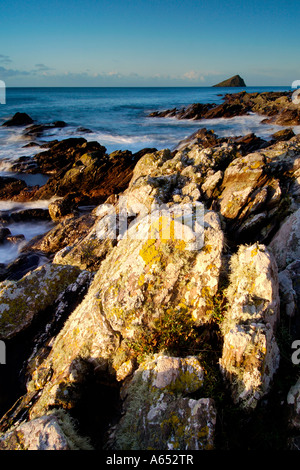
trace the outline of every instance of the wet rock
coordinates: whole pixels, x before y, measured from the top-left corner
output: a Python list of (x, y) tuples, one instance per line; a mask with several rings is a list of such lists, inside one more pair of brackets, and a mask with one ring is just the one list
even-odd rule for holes
[(229, 118), (233, 117), (238, 116), (244, 115), (249, 113), (250, 109), (243, 104), (241, 103), (226, 103), (226, 102), (216, 106), (207, 112), (203, 117), (205, 119)]
[(5, 239), (10, 243), (17, 244), (25, 240), (25, 236), (21, 234), (17, 235), (10, 235)]
[(289, 140), (295, 136), (295, 134), (291, 128), (287, 128), (289, 129), (285, 129), (278, 131), (275, 133), (271, 135), (271, 140), (278, 141), (285, 141)]
[[(24, 253), (19, 256), (13, 261), (6, 266), (3, 272), (0, 277), (0, 282), (6, 279), (9, 280), (16, 281), (20, 279), (24, 276), (29, 272), (34, 270), (38, 267), (47, 262), (46, 258), (34, 253)], [(21, 242), (25, 239), (22, 237), (17, 243)]]
[(205, 105), (197, 103), (189, 106), (185, 109), (175, 109), (156, 112), (156, 110), (149, 115), (155, 117), (175, 117), (179, 119), (184, 119), (191, 118), (195, 120), (222, 118), (228, 118), (242, 115), (246, 115), (252, 112), (269, 117), (262, 120), (262, 123), (270, 123), (279, 125), (292, 126), (300, 124), (300, 114), (299, 107), (293, 104), (291, 100), (292, 92), (276, 92), (254, 93), (248, 93), (244, 91), (238, 93), (232, 93), (224, 95), (224, 102), (218, 105)]
[(24, 145), (23, 148), (39, 147), (40, 147), (40, 144), (36, 142), (29, 142), (29, 143)]
[(34, 158), (38, 165), (40, 172), (44, 174), (48, 174), (55, 173), (60, 170), (65, 168), (68, 165), (73, 165), (77, 159), (78, 159), (84, 154), (90, 151), (99, 152), (99, 156), (104, 156), (106, 149), (97, 142), (88, 142), (83, 138), (77, 138), (69, 138), (52, 144), (48, 150), (39, 153), (34, 156)]
[(11, 170), (12, 172), (21, 173), (38, 173), (38, 166), (36, 162), (32, 156), (22, 156), (15, 162), (11, 164)]
[(25, 136), (38, 137), (39, 137), (46, 131), (57, 128), (63, 128), (67, 126), (67, 124), (63, 121), (55, 121), (55, 122), (47, 124), (34, 124), (30, 126), (25, 129), (24, 134)]
[(16, 178), (6, 177), (0, 177), (0, 199), (3, 200), (9, 200), (14, 198), (14, 196), (18, 195), (23, 189), (27, 187), (25, 181), (20, 180)]
[(95, 216), (89, 214), (85, 214), (81, 216), (70, 215), (66, 217), (45, 234), (36, 237), (31, 240), (22, 248), (22, 252), (40, 252), (46, 255), (53, 255), (67, 246), (76, 243), (87, 235), (95, 221)]
[(10, 214), (10, 221), (15, 222), (36, 221), (50, 221), (50, 217), (49, 214), (48, 209), (37, 208), (34, 208), (30, 209), (25, 209), (14, 212)]
[(73, 214), (76, 208), (76, 204), (75, 200), (76, 198), (76, 194), (71, 193), (69, 194), (63, 198), (59, 198), (54, 201), (50, 202), (48, 208), (49, 214), (51, 218), (54, 222), (57, 222), (67, 215)]
[(279, 114), (264, 120), (263, 119), (263, 123), (269, 124), (273, 124), (285, 126), (287, 125), (290, 126), (296, 126), (300, 124), (300, 112), (299, 107), (295, 105), (294, 108), (290, 109), (284, 109), (279, 112)]
[(24, 113), (17, 112), (12, 118), (4, 122), (2, 125), (3, 126), (9, 127), (10, 126), (24, 126), (32, 123), (34, 121), (33, 120), (28, 114)]
[(268, 146), (268, 142), (265, 140), (261, 138), (256, 136), (253, 132), (244, 136), (238, 137), (233, 138), (232, 140), (237, 144), (239, 149), (242, 153), (243, 155), (247, 155), (249, 153), (255, 152), (255, 151), (265, 147)]
[(85, 133), (83, 134), (89, 133), (93, 133), (93, 131), (87, 128), (81, 126), (79, 127), (78, 127), (76, 132), (79, 133)]
[(270, 389), (274, 375), (279, 366), (279, 350), (275, 337), (276, 328), (279, 322), (280, 306), (277, 266), (275, 261), (264, 245), (255, 244), (251, 246), (240, 246), (238, 253), (231, 258), (231, 266), (230, 283), (227, 293), (229, 307), (222, 328), (224, 339), (222, 357), (220, 361), (221, 372), (230, 386), (233, 401), (246, 409), (252, 409), (256, 407), (258, 402)]
[(0, 228), (0, 244), (3, 244), (7, 239), (7, 237), (11, 235), (11, 231), (7, 228)]
[(120, 390), (124, 400), (123, 409), (123, 416), (120, 421), (111, 432), (111, 442), (110, 447), (115, 450), (151, 449), (156, 450), (205, 450), (212, 449), (214, 445), (214, 439), (216, 419), (216, 411), (214, 401), (209, 398), (192, 399), (185, 396), (200, 389), (204, 380), (204, 372), (197, 358), (190, 356), (185, 358), (171, 357), (164, 355), (157, 355), (141, 364), (128, 383)]
[(182, 150), (187, 147), (190, 147), (195, 144), (201, 145), (205, 148), (212, 147), (221, 143), (222, 143), (228, 139), (221, 139), (215, 134), (213, 130), (207, 130), (206, 127), (195, 132), (189, 136), (185, 139), (179, 142), (179, 143), (175, 148), (175, 150)]
[[(105, 201), (112, 194), (117, 194), (126, 189), (131, 178), (133, 169), (137, 161), (143, 154), (142, 152), (135, 154), (127, 151), (114, 153), (109, 156), (105, 154), (105, 148), (99, 145), (95, 150), (92, 150), (92, 143), (84, 144), (77, 149), (72, 151), (70, 158), (73, 162), (64, 167), (59, 174), (55, 174), (48, 181), (39, 191), (34, 194), (34, 198), (45, 199), (55, 196), (63, 197), (72, 192), (74, 192), (74, 188), (81, 188), (79, 193), (84, 201), (88, 198), (90, 204), (98, 204)], [(56, 150), (56, 145), (50, 149), (57, 159), (59, 155)]]

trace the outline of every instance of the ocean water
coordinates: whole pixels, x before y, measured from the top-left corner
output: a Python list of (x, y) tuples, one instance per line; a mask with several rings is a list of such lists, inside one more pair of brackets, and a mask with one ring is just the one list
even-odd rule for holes
[[(228, 92), (239, 92), (243, 88), (186, 87), (167, 88), (103, 88), (7, 88), (6, 93), (6, 105), (0, 105), (0, 124), (18, 111), (27, 113), (36, 121), (40, 123), (47, 123), (59, 120), (65, 121), (68, 126), (60, 130), (51, 130), (43, 140), (61, 139), (76, 135), (80, 135), (90, 140), (96, 140), (106, 147), (108, 152), (121, 149), (135, 151), (148, 147), (154, 147), (158, 149), (175, 147), (179, 141), (201, 127), (213, 128), (218, 135), (243, 135), (249, 132), (253, 131), (262, 136), (267, 136), (274, 131), (274, 127), (259, 124), (264, 117), (250, 116), (197, 122), (188, 120), (180, 121), (173, 118), (167, 119), (146, 117), (152, 111), (184, 106), (197, 102), (206, 103), (222, 103), (222, 95)], [(25, 143), (20, 130), (2, 128), (0, 134), (0, 160), (32, 154), (34, 148), (26, 149), (22, 148)], [(262, 91), (288, 91), (290, 87), (247, 87), (247, 92)], [(86, 128), (93, 132), (85, 133), (80, 127)]]
[[(260, 124), (264, 117), (255, 115), (197, 121), (187, 120), (178, 120), (174, 118), (148, 118), (149, 112), (185, 106), (194, 103), (221, 103), (224, 93), (235, 93), (245, 89), (249, 92), (278, 91), (289, 91), (291, 87), (257, 87), (235, 88), (193, 87), (114, 88), (7, 88), (6, 93), (6, 105), (0, 105), (0, 176), (15, 176), (25, 179), (29, 185), (40, 184), (43, 180), (43, 176), (39, 175), (24, 176), (11, 173), (11, 164), (20, 156), (31, 156), (40, 151), (39, 147), (23, 147), (30, 142), (44, 142), (72, 137), (81, 137), (98, 142), (107, 148), (108, 153), (117, 150), (128, 150), (135, 152), (147, 147), (153, 147), (159, 150), (166, 148), (173, 149), (182, 140), (201, 128), (213, 129), (218, 136), (236, 136), (245, 135), (251, 132), (266, 139), (280, 128), (279, 126)], [(60, 120), (66, 121), (67, 127), (48, 130), (40, 139), (26, 138), (22, 135), (23, 128), (12, 128), (1, 127), (3, 122), (13, 116), (17, 112), (27, 112), (36, 123), (49, 123)], [(48, 230), (48, 225), (44, 223), (36, 224), (31, 223), (25, 227), (17, 224), (10, 228), (13, 234), (25, 233), (26, 241)], [(18, 246), (5, 245), (0, 247), (0, 263), (6, 263), (14, 259), (18, 251)], [(7, 202), (0, 201), (0, 211), (7, 211)], [(42, 201), (37, 207), (47, 207), (47, 201)], [(10, 211), (21, 210), (12, 205)], [(297, 134), (300, 130), (295, 128)]]

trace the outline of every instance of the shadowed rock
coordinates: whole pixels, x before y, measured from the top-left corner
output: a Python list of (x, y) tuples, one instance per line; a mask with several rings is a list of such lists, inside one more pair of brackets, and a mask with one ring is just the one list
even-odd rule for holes
[(10, 126), (24, 126), (33, 123), (33, 120), (28, 114), (24, 113), (17, 112), (12, 118), (4, 122), (2, 125), (3, 126), (9, 127)]

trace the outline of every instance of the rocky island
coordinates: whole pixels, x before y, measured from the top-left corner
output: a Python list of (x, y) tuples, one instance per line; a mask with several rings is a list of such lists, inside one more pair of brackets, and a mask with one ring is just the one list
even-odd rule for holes
[(246, 85), (244, 81), (239, 75), (236, 75), (219, 83), (213, 86), (216, 87), (246, 87)]
[[(32, 157), (20, 158), (13, 166), (14, 173), (30, 174), (41, 173), (49, 177), (42, 186), (29, 186), (21, 179), (1, 177), (0, 199), (14, 202), (50, 200), (48, 209), (24, 212), (19, 217), (47, 218), (52, 225), (49, 231), (23, 244), (18, 259), (1, 267), (0, 298), (0, 340), (6, 347), (7, 365), (1, 364), (0, 407), (0, 449), (109, 450), (235, 450), (298, 449), (300, 440), (300, 371), (293, 347), (300, 339), (300, 137), (290, 128), (284, 128), (266, 141), (252, 134), (239, 137), (219, 137), (210, 130), (202, 129), (178, 144), (176, 150), (147, 148), (136, 153), (119, 151), (108, 154), (106, 148), (97, 142), (74, 138), (51, 142)], [(293, 107), (288, 93), (253, 94), (243, 93), (228, 95), (221, 106), (193, 105), (188, 110), (172, 111), (176, 117), (198, 119), (204, 116), (228, 115), (255, 112), (288, 127), (299, 121), (299, 109)], [(171, 225), (166, 213), (186, 206), (191, 208), (190, 221), (194, 220), (195, 207), (203, 208), (202, 231), (203, 243), (195, 248), (191, 223), (186, 221), (182, 238), (175, 237), (176, 216)], [(12, 244), (7, 223), (14, 214), (1, 214), (1, 244)], [(22, 124), (18, 115), (16, 123), (24, 126), (24, 133), (37, 130), (28, 118)], [(129, 224), (124, 226), (124, 199)], [(161, 208), (149, 218), (152, 207)], [(130, 236), (137, 231), (147, 236)]]

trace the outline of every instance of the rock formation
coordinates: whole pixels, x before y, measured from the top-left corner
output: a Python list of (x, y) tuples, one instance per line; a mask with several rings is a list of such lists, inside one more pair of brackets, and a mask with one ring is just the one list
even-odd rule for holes
[(294, 126), (300, 124), (300, 109), (298, 105), (292, 102), (292, 92), (278, 92), (248, 93), (245, 91), (240, 91), (242, 92), (226, 94), (223, 99), (223, 103), (218, 105), (214, 104), (205, 104), (197, 103), (181, 108), (174, 108), (170, 110), (154, 111), (149, 114), (150, 117), (175, 117), (178, 119), (187, 119), (200, 120), (202, 119), (229, 118), (236, 116), (247, 115), (252, 112), (256, 113), (264, 117), (262, 123), (269, 123), (286, 126)]
[[(300, 239), (299, 234), (300, 188), (300, 138), (288, 130), (265, 141), (253, 135), (235, 138), (219, 138), (215, 133), (202, 129), (180, 143), (175, 151), (146, 149), (134, 154), (122, 151), (109, 154), (99, 143), (76, 139), (55, 142), (28, 162), (18, 161), (23, 171), (48, 173), (49, 179), (42, 187), (18, 186), (15, 180), (4, 180), (7, 198), (19, 201), (53, 197), (46, 213), (51, 226), (48, 232), (23, 244), (19, 259), (6, 266), (0, 266), (0, 339), (6, 343), (9, 367), (0, 371), (5, 375), (0, 388), (0, 449), (26, 449), (167, 450), (297, 448), (300, 428), (298, 365), (291, 362), (291, 343), (300, 339), (299, 306)], [(12, 214), (3, 214), (0, 244), (11, 243), (6, 225)], [(266, 98), (257, 94), (250, 108), (259, 102), (267, 106)], [(44, 213), (35, 213), (35, 217), (45, 217)]]
[(246, 85), (244, 81), (239, 75), (236, 75), (219, 83), (213, 86), (216, 87), (246, 87)]

